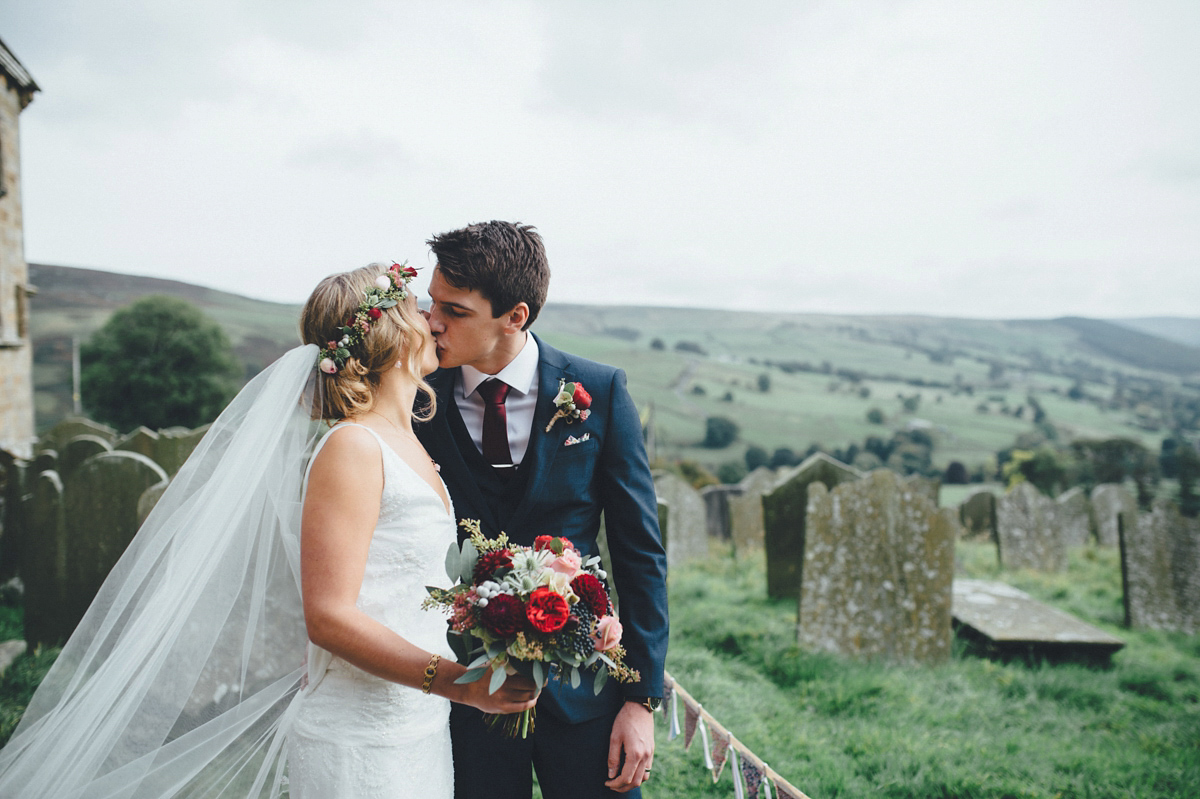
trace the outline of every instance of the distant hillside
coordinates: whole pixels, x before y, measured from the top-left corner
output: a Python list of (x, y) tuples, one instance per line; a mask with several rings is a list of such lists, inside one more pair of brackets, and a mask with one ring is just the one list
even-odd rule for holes
[[(1200, 429), (1200, 386), (1191, 375), (1200, 372), (1200, 350), (1112, 323), (1085, 319), (1033, 320), (978, 320), (908, 316), (848, 316), (736, 312), (725, 310), (549, 304), (534, 328), (551, 345), (626, 369), (632, 396), (648, 417), (653, 413), (659, 457), (689, 458), (711, 466), (741, 459), (747, 445), (803, 451), (815, 443), (833, 449), (912, 427), (930, 430), (936, 438), (935, 465), (958, 459), (971, 466), (982, 464), (1021, 435), (1034, 432), (1035, 405), (1065, 438), (1126, 436), (1156, 448), (1172, 428)], [(116, 309), (147, 293), (167, 293), (193, 301), (227, 330), (248, 378), (297, 342), (298, 306), (266, 302), (179, 282), (63, 267), (32, 265), (33, 281), (41, 289), (33, 304), (38, 423), (43, 429), (70, 411), (70, 338), (88, 336)], [(738, 441), (724, 449), (699, 447), (709, 416), (725, 416), (741, 427)], [(867, 421), (870, 410), (878, 410), (883, 423)]]
[(1172, 317), (1152, 317), (1150, 318), (1122, 319), (1109, 320), (1110, 322), (1178, 343), (1194, 347), (1200, 347), (1200, 318)]

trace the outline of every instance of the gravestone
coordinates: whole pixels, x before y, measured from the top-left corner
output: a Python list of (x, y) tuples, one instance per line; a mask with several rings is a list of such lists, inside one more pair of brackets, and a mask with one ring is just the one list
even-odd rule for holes
[(36, 453), (32, 462), (31, 471), (31, 475), (34, 477), (44, 471), (58, 471), (58, 454), (56, 450), (50, 449), (43, 449)]
[(71, 556), (63, 500), (63, 485), (58, 474), (52, 471), (44, 471), (35, 479), (30, 511), (31, 534), (26, 544), (21, 575), (25, 585), (25, 639), (32, 646), (43, 644), (49, 646), (60, 645), (66, 641), (78, 620), (67, 613), (68, 560)]
[(154, 453), (151, 457), (170, 477), (175, 475), (199, 443), (209, 428), (209, 424), (193, 430), (181, 427), (170, 428), (159, 431), (159, 437), (155, 445)]
[(985, 538), (992, 541), (996, 541), (996, 496), (989, 490), (980, 490), (970, 495), (959, 507), (959, 517), (967, 536)]
[(88, 458), (99, 453), (111, 451), (111, 446), (107, 440), (91, 434), (82, 434), (71, 439), (64, 444), (60, 451), (58, 466), (58, 471), (61, 476), (69, 476), (75, 468)]
[(1039, 602), (1023, 592), (1004, 583), (960, 578), (953, 581), (953, 616), (958, 635), (986, 655), (1019, 655), (1034, 659), (1104, 661), (1125, 645), (1122, 640), (1065, 612)]
[(699, 492), (705, 507), (706, 523), (706, 531), (710, 538), (721, 540), (730, 540), (732, 532), (732, 522), (730, 512), (730, 497), (741, 490), (735, 485), (715, 485), (705, 487)]
[(139, 427), (114, 442), (112, 450), (134, 452), (142, 455), (154, 461), (157, 454), (158, 442), (160, 437), (158, 433), (143, 426)]
[(655, 491), (658, 498), (669, 506), (670, 518), (667, 545), (668, 566), (672, 567), (691, 559), (705, 557), (708, 553), (708, 539), (704, 503), (698, 492), (679, 476), (671, 472), (659, 471), (654, 474)]
[(808, 485), (818, 481), (828, 488), (833, 488), (843, 483), (860, 479), (863, 475), (855, 469), (818, 451), (799, 465), (783, 473), (773, 489), (762, 497), (765, 550), (766, 548), (768, 595), (772, 598), (792, 598), (800, 596), (803, 565), (805, 554), (805, 531), (808, 502)]
[(731, 533), (735, 552), (740, 553), (762, 548), (764, 540), (762, 496), (775, 486), (776, 478), (775, 472), (766, 467), (759, 467), (749, 474), (737, 485), (739, 492), (728, 497), (730, 513)]
[(63, 495), (70, 555), (67, 564), (69, 588), (64, 602), (66, 614), (72, 628), (81, 619), (104, 580), (136, 533), (139, 525), (138, 502), (147, 488), (167, 480), (166, 473), (150, 459), (140, 454), (126, 451), (113, 451), (94, 456), (78, 467), (64, 485)]
[(803, 577), (798, 609), (798, 641), (808, 649), (854, 656), (881, 657), (893, 661), (913, 663), (939, 663), (949, 658), (951, 651), (951, 591), (957, 523), (954, 510), (941, 510), (929, 500), (927, 486), (903, 480), (891, 470), (879, 469), (860, 480), (842, 484), (830, 490), (817, 480), (809, 485), (808, 518)]
[(1064, 538), (1055, 527), (1055, 504), (1027, 482), (1021, 482), (1000, 498), (997, 504), (997, 534), (1000, 564), (1007, 569), (1027, 568), (1038, 571), (1053, 572), (1064, 571), (1067, 567), (1067, 550)]
[(1119, 534), (1118, 517), (1123, 514), (1128, 514), (1127, 524), (1136, 524), (1137, 506), (1136, 498), (1121, 484), (1109, 483), (1097, 485), (1092, 491), (1091, 498), (1096, 524), (1098, 542), (1101, 546), (1114, 547), (1119, 546)]
[(71, 439), (81, 435), (93, 435), (102, 439), (111, 444), (117, 439), (118, 435), (117, 431), (106, 425), (81, 417), (72, 417), (63, 420), (40, 436), (39, 443), (43, 448), (59, 450)]
[(0, 469), (3, 479), (3, 503), (0, 521), (0, 583), (18, 575), (24, 546), (28, 536), (29, 528), (27, 513), (28, 484), (30, 472), (30, 463), (5, 450), (0, 449)]
[(1077, 486), (1070, 489), (1059, 496), (1055, 501), (1055, 524), (1067, 547), (1074, 548), (1081, 547), (1092, 540), (1092, 527), (1091, 504), (1083, 488)]
[(1160, 500), (1155, 503), (1151, 512), (1138, 515), (1134, 524), (1126, 524), (1134, 518), (1126, 513), (1120, 516), (1120, 543), (1126, 626), (1130, 627), (1169, 630), (1192, 634), (1200, 632), (1200, 518), (1184, 518), (1173, 503)]
[(170, 481), (166, 480), (149, 487), (143, 493), (139, 499), (137, 505), (138, 526), (140, 528), (163, 495), (169, 486)]

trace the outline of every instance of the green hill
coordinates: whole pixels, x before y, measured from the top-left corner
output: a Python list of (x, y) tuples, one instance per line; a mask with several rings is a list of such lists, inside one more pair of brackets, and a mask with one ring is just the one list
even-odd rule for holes
[[(736, 312), (727, 310), (551, 304), (544, 309), (535, 330), (552, 345), (626, 369), (632, 396), (647, 414), (652, 405), (660, 457), (687, 457), (711, 466), (741, 458), (747, 445), (803, 451), (815, 442), (833, 449), (914, 426), (929, 430), (936, 439), (935, 464), (958, 460), (974, 467), (1033, 428), (1031, 397), (1065, 437), (1129, 436), (1155, 448), (1172, 428), (1200, 429), (1200, 349), (1098, 320), (978, 320), (913, 316), (849, 316)], [(88, 336), (117, 308), (149, 293), (169, 293), (195, 302), (226, 329), (249, 377), (297, 342), (298, 306), (266, 302), (179, 282), (57, 266), (31, 265), (32, 280), (40, 289), (32, 304), (38, 424), (46, 428), (70, 411), (70, 338)], [(708, 416), (727, 416), (741, 428), (740, 440), (726, 449), (700, 448)], [(882, 411), (883, 425), (866, 421), (870, 409)]]

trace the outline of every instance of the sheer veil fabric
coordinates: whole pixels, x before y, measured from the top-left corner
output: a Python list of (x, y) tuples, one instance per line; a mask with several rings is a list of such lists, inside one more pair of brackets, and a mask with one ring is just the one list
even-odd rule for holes
[(286, 788), (287, 729), (300, 700), (307, 638), (300, 595), (299, 529), (305, 470), (316, 442), (328, 428), (311, 417), (317, 401), (316, 345), (306, 345), (289, 351), (250, 382), (215, 421), (118, 562), (32, 700), (14, 736), (0, 752), (0, 795), (8, 799), (277, 796)]

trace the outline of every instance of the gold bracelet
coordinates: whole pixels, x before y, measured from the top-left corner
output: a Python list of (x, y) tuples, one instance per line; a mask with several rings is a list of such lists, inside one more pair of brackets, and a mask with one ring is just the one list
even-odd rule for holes
[(431, 658), (424, 672), (424, 680), (421, 687), (421, 691), (426, 694), (430, 693), (432, 682), (435, 676), (441, 657), (440, 655), (434, 654)]

